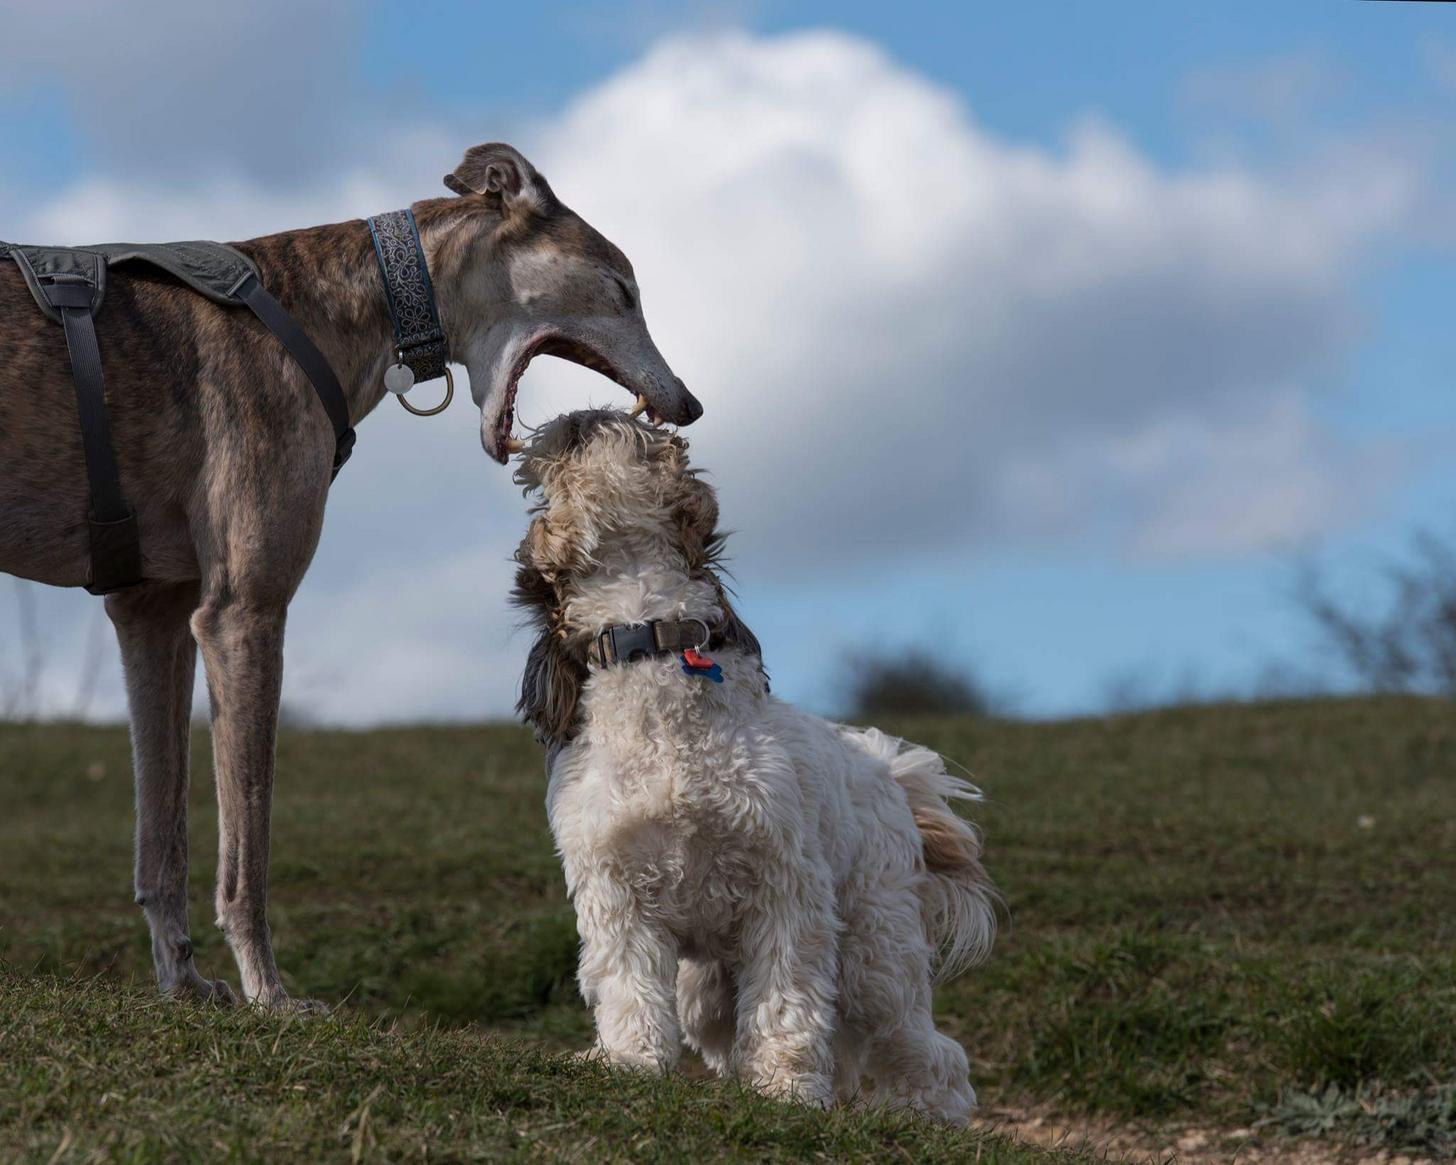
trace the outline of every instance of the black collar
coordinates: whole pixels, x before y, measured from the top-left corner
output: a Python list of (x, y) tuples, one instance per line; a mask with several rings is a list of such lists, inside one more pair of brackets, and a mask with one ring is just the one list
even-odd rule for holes
[(680, 620), (650, 620), (642, 623), (610, 625), (602, 629), (593, 639), (589, 649), (590, 660), (601, 666), (634, 662), (645, 658), (677, 654), (690, 649), (700, 650), (707, 649), (711, 631), (707, 623), (701, 619), (692, 618)]
[(441, 326), (434, 293), (416, 222), (411, 210), (407, 208), (375, 216), (368, 220), (376, 255), (384, 282), (399, 361), (410, 369), (416, 382), (431, 380), (444, 374), (449, 360), (449, 348)]

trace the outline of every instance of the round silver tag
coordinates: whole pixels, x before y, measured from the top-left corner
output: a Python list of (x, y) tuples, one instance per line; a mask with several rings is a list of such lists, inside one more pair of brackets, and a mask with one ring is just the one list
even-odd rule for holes
[(384, 385), (389, 392), (403, 396), (415, 385), (415, 374), (406, 364), (398, 363), (387, 369), (384, 375)]

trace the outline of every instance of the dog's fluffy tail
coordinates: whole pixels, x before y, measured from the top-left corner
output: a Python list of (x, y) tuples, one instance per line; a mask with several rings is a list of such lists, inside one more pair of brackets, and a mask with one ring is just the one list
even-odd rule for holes
[(921, 889), (927, 933), (940, 952), (936, 981), (948, 980), (988, 957), (996, 936), (999, 897), (982, 864), (980, 835), (974, 826), (953, 812), (952, 801), (981, 801), (982, 795), (974, 785), (947, 772), (942, 756), (871, 729), (863, 733), (863, 745), (888, 763), (893, 778), (905, 792), (921, 837), (927, 876)]

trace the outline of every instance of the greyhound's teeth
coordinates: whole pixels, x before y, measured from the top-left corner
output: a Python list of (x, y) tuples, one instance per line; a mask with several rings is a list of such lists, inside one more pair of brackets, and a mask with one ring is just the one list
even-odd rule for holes
[(636, 402), (629, 415), (634, 418), (639, 416), (649, 408), (649, 403), (647, 399), (644, 395), (638, 395)]
[(517, 453), (522, 452), (525, 448), (525, 444), (522, 440), (515, 438), (511, 438), (507, 444), (508, 453)]

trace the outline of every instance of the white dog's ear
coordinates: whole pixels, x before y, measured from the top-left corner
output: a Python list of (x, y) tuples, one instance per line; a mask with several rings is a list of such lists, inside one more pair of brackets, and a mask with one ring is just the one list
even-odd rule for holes
[(542, 629), (530, 651), (522, 678), (517, 710), (536, 732), (538, 739), (549, 745), (563, 744), (574, 734), (578, 718), (580, 693), (586, 674), (585, 662), (571, 653), (560, 634), (548, 626)]
[(533, 519), (517, 556), (519, 561), (535, 569), (549, 579), (556, 579), (578, 568), (580, 555), (579, 533), (563, 514), (548, 515), (542, 514)]
[(672, 505), (672, 515), (689, 569), (697, 576), (706, 578), (713, 587), (721, 614), (711, 628), (710, 645), (716, 649), (731, 647), (758, 658), (762, 670), (762, 651), (758, 639), (732, 606), (725, 586), (716, 569), (727, 535), (719, 527), (720, 514), (715, 491), (686, 465), (687, 442), (674, 435), (659, 452), (668, 470), (676, 475), (676, 492)]
[(444, 177), (445, 186), (463, 196), (480, 196), (499, 205), (504, 213), (514, 213), (545, 210), (552, 197), (545, 180), (526, 158), (512, 147), (503, 143), (488, 143), (470, 148), (456, 169)]
[(533, 559), (535, 537), (546, 525), (538, 516), (517, 552), (518, 568), (511, 602), (529, 613), (538, 630), (523, 673), (517, 710), (535, 730), (539, 740), (553, 747), (563, 744), (573, 735), (577, 723), (581, 688), (587, 673), (584, 646), (570, 641), (564, 633), (557, 576), (548, 576)]
[[(759, 658), (759, 668), (763, 670), (761, 645), (756, 636), (734, 609), (720, 580), (714, 577), (712, 581), (717, 591), (718, 604), (722, 613), (719, 620), (711, 630), (710, 642), (715, 648), (730, 647)], [(765, 670), (764, 679), (768, 678)]]
[(715, 494), (711, 487), (689, 472), (682, 476), (672, 510), (684, 553), (690, 567), (695, 569), (710, 564), (724, 537), (718, 532), (719, 510)]

